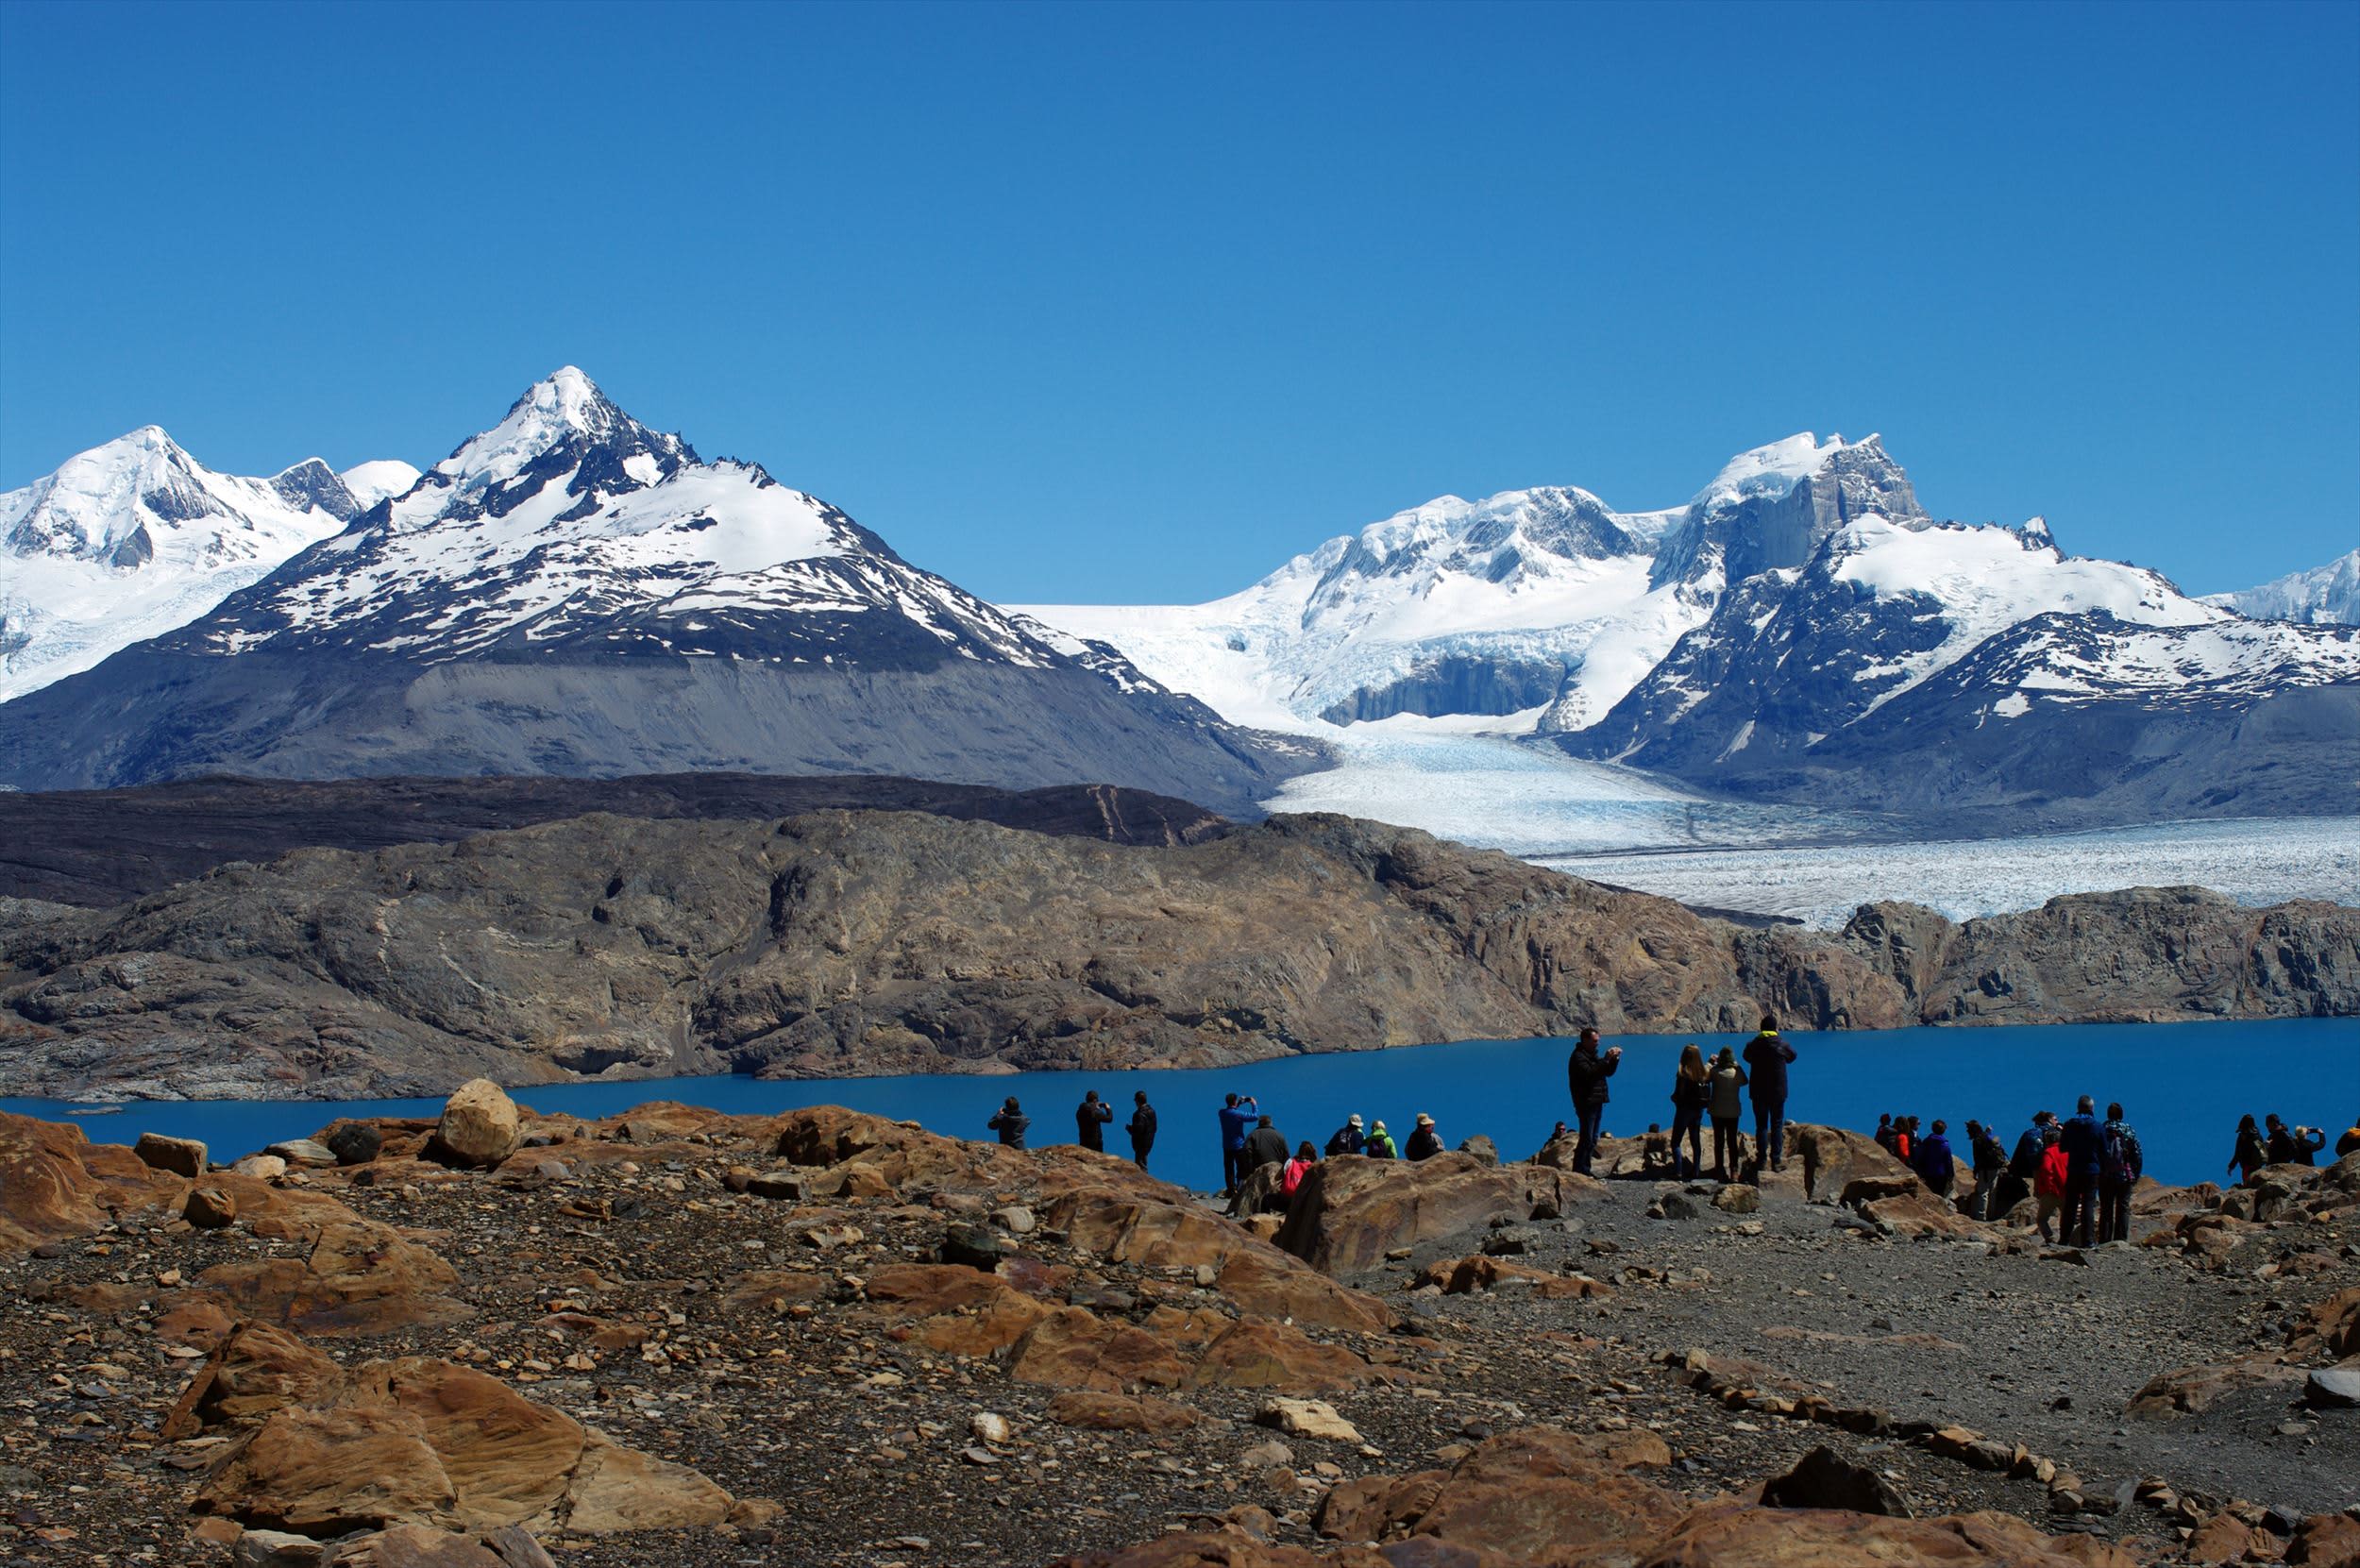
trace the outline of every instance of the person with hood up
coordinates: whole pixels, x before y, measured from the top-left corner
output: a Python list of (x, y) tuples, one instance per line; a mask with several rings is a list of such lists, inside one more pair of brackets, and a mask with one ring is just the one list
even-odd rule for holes
[(1104, 1153), (1103, 1128), (1112, 1121), (1112, 1106), (1100, 1100), (1096, 1089), (1087, 1091), (1085, 1101), (1076, 1108), (1078, 1141), (1085, 1149)]
[(1382, 1119), (1373, 1122), (1363, 1151), (1367, 1157), (1391, 1160), (1400, 1157), (1398, 1147)]
[(1356, 1113), (1350, 1116), (1346, 1123), (1332, 1134), (1324, 1152), (1328, 1155), (1359, 1155), (1364, 1152), (1366, 1141), (1361, 1116)]
[(1716, 1056), (1710, 1081), (1709, 1111), (1713, 1124), (1714, 1178), (1725, 1183), (1736, 1180), (1743, 1165), (1741, 1140), (1738, 1129), (1743, 1107), (1741, 1092), (1748, 1081), (1744, 1069), (1738, 1064), (1734, 1048), (1724, 1046)]
[(1411, 1161), (1422, 1161), (1443, 1152), (1443, 1146), (1430, 1115), (1419, 1113), (1415, 1120), (1415, 1126), (1407, 1149), (1407, 1158)]
[(1030, 1123), (1030, 1118), (1021, 1113), (1017, 1096), (1008, 1096), (1003, 1107), (988, 1120), (987, 1128), (996, 1131), (1003, 1146), (1020, 1150), (1025, 1148), (1025, 1135)]
[(1622, 1053), (1618, 1046), (1600, 1053), (1598, 1031), (1593, 1027), (1581, 1028), (1568, 1062), (1569, 1091), (1576, 1110), (1579, 1130), (1573, 1168), (1577, 1173), (1590, 1174), (1599, 1141), (1603, 1112), (1610, 1099), (1607, 1081), (1617, 1069)]
[(1796, 1059), (1796, 1052), (1780, 1037), (1775, 1016), (1764, 1014), (1758, 1035), (1745, 1046), (1743, 1055), (1750, 1070), (1751, 1092), (1757, 1129), (1756, 1159), (1771, 1171), (1783, 1171), (1785, 1114), (1789, 1084), (1787, 1068)]
[(1155, 1139), (1157, 1118), (1145, 1091), (1135, 1091), (1135, 1109), (1126, 1128), (1133, 1147), (1135, 1162), (1141, 1171), (1147, 1168), (1149, 1155)]

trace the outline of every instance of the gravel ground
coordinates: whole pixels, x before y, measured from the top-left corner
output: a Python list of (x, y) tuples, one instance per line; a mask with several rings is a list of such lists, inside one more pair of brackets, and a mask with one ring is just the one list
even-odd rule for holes
[[(2282, 1344), (2290, 1313), (2360, 1276), (2349, 1236), (2313, 1223), (2260, 1232), (2252, 1262), (2297, 1246), (2341, 1254), (2339, 1268), (2278, 1284), (2199, 1273), (2174, 1254), (2109, 1248), (2081, 1266), (1947, 1243), (1878, 1240), (1834, 1225), (1835, 1211), (1773, 1195), (1756, 1216), (1649, 1221), (1654, 1184), (1620, 1183), (1564, 1221), (1523, 1227), (1530, 1263), (1628, 1279), (1599, 1300), (1542, 1303), (1526, 1290), (1441, 1298), (1406, 1289), (1424, 1261), (1472, 1250), (1479, 1236), (1398, 1262), (1366, 1280), (1410, 1314), (1395, 1347), (1429, 1382), (1327, 1396), (1361, 1431), (1367, 1446), (1289, 1438), (1286, 1462), (1252, 1451), (1277, 1435), (1249, 1423), (1258, 1396), (1218, 1390), (1176, 1395), (1211, 1419), (1172, 1436), (1073, 1431), (1046, 1418), (1054, 1390), (1011, 1384), (996, 1363), (937, 1355), (894, 1340), (846, 1287), (787, 1314), (727, 1304), (728, 1284), (748, 1268), (806, 1268), (836, 1279), (926, 1254), (942, 1233), (943, 1214), (883, 1201), (818, 1208), (732, 1195), (710, 1181), (718, 1159), (585, 1168), (563, 1181), (354, 1187), (339, 1194), (364, 1215), (411, 1228), (459, 1269), (473, 1322), (322, 1345), (341, 1360), (423, 1353), (476, 1361), (622, 1442), (699, 1467), (732, 1492), (784, 1505), (760, 1527), (548, 1540), (560, 1563), (618, 1568), (722, 1563), (885, 1566), (1042, 1562), (1063, 1552), (1126, 1543), (1250, 1503), (1271, 1510), (1282, 1540), (1305, 1541), (1316, 1492), (1340, 1476), (1432, 1467), (1487, 1433), (1530, 1423), (1655, 1429), (1676, 1455), (1666, 1484), (1701, 1497), (1759, 1481), (1822, 1442), (1887, 1470), (1919, 1512), (1999, 1507), (2056, 1530), (2045, 1490), (1892, 1442), (1725, 1406), (1689, 1387), (1659, 1357), (1693, 1346), (1757, 1361), (1849, 1403), (1981, 1430), (2068, 1461), (2101, 1493), (2140, 1477), (2317, 1512), (2360, 1498), (2360, 1411), (2312, 1415), (2289, 1408), (2290, 1392), (2229, 1399), (2201, 1417), (2161, 1425), (2125, 1419), (2123, 1402), (2154, 1372)], [(156, 1283), (269, 1246), (242, 1231), (198, 1232), (177, 1223), (127, 1226), (0, 1267), (0, 1564), (207, 1562), (224, 1554), (191, 1542), (189, 1505), (205, 1454), (155, 1435), (193, 1364), (163, 1348), (150, 1324)], [(1099, 1288), (1187, 1303), (1191, 1285), (1073, 1256), (1056, 1238), (1036, 1234), (1023, 1249)], [(649, 1344), (568, 1368), (582, 1345), (542, 1324), (557, 1300), (648, 1333)], [(2168, 1541), (2163, 1519), (2136, 1507), (2073, 1526)], [(859, 1227), (860, 1241), (821, 1250), (802, 1235), (819, 1219)], [(981, 1446), (969, 1425), (980, 1411), (1006, 1417), (1012, 1439)]]

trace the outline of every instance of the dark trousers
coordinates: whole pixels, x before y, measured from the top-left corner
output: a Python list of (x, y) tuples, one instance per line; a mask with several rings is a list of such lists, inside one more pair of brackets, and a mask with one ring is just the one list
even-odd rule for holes
[(1757, 1099), (1754, 1104), (1757, 1131), (1757, 1160), (1771, 1168), (1783, 1168), (1785, 1115), (1783, 1099), (1768, 1102)]
[[(1676, 1174), (1685, 1177), (1700, 1173), (1702, 1160), (1701, 1144), (1702, 1109), (1677, 1108), (1671, 1137)], [(1689, 1152), (1684, 1156), (1681, 1151), (1684, 1138)]]
[(2068, 1176), (2065, 1197), (2065, 1209), (2061, 1230), (2061, 1239), (2067, 1245), (2088, 1247), (2095, 1244), (2095, 1228), (2097, 1213), (2098, 1176), (2075, 1173)]
[(2131, 1185), (2102, 1181), (2099, 1189), (2099, 1216), (2098, 1239), (2100, 1243), (2129, 1239)]
[(1135, 1138), (1133, 1141), (1135, 1164), (1144, 1171), (1147, 1167), (1149, 1154), (1152, 1148), (1152, 1139), (1142, 1141)]
[(1715, 1175), (1723, 1180), (1734, 1180), (1741, 1171), (1739, 1119), (1713, 1117), (1712, 1121)]
[(1247, 1172), (1247, 1163), (1244, 1149), (1239, 1148), (1225, 1148), (1223, 1152), (1224, 1190), (1234, 1191), (1239, 1188)]
[(1598, 1146), (1604, 1105), (1600, 1104), (1576, 1105), (1578, 1131), (1574, 1168), (1579, 1173), (1589, 1174)]

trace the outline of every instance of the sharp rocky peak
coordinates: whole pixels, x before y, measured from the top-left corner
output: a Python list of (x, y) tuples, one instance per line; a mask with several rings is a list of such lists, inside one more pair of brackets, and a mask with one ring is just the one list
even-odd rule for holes
[(585, 373), (567, 364), (527, 389), (498, 423), (465, 442), (433, 470), (434, 475), (464, 493), (477, 493), (510, 484), (561, 459), (602, 451), (617, 461), (643, 453), (653, 458), (666, 478), (683, 464), (697, 462), (694, 451), (679, 437), (650, 430), (615, 406)]

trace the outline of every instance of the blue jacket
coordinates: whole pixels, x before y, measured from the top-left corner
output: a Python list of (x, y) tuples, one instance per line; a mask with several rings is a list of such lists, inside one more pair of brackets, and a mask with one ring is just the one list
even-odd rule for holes
[(1937, 1191), (1947, 1190), (1953, 1179), (1955, 1172), (1953, 1155), (1947, 1135), (1930, 1132), (1913, 1146), (1912, 1163), (1922, 1179)]
[(2102, 1168), (2104, 1140), (2099, 1121), (2093, 1113), (2082, 1112), (2067, 1119), (2062, 1124), (2060, 1141), (2067, 1159), (2070, 1174), (2097, 1178)]
[(1253, 1102), (1249, 1101), (1235, 1106), (1225, 1106), (1219, 1111), (1224, 1151), (1242, 1150), (1248, 1135), (1258, 1121), (1259, 1113)]

